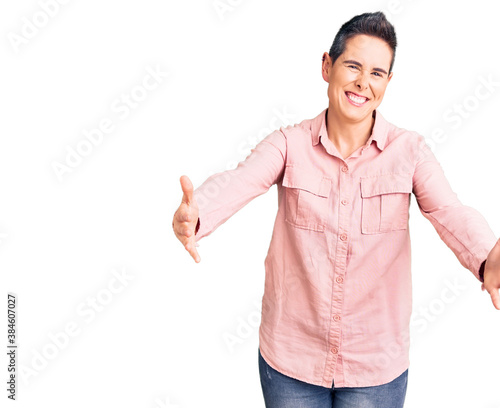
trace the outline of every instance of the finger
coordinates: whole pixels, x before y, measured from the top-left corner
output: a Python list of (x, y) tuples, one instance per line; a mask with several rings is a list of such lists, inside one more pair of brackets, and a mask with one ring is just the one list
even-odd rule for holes
[(178, 210), (174, 215), (174, 220), (173, 218), (172, 224), (173, 230), (176, 236), (185, 246), (186, 242), (184, 242), (184, 241), (188, 231), (193, 228), (186, 222), (182, 221), (185, 216), (182, 211)]
[(182, 187), (183, 195), (182, 202), (187, 204), (189, 206), (193, 199), (193, 187), (192, 183), (188, 177), (184, 175), (180, 177), (181, 189)]
[(500, 298), (499, 289), (500, 288), (489, 285), (491, 286), (484, 286), (484, 283), (483, 285), (486, 291), (490, 294), (494, 307), (498, 310), (500, 310)]
[(191, 212), (192, 214), (192, 208), (190, 208), (187, 204), (183, 202), (180, 206), (178, 210), (175, 215), (174, 221), (177, 221), (177, 223), (183, 223), (188, 222), (188, 223), (192, 221), (192, 217)]
[(500, 310), (500, 298), (499, 291), (496, 287), (495, 289), (492, 289), (490, 293), (492, 300), (493, 304), (497, 310)]
[(187, 240), (194, 236), (194, 227), (188, 223), (186, 222), (175, 222), (174, 225), (174, 232), (177, 238), (181, 241), (184, 246), (187, 244)]
[(192, 239), (190, 239), (185, 247), (187, 251), (188, 251), (195, 261), (195, 262), (199, 263), (201, 260), (201, 259), (198, 253), (195, 245), (197, 245), (193, 237)]

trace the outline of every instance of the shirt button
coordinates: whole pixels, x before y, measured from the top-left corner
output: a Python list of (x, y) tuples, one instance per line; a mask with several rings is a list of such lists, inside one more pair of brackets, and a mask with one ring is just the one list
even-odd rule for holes
[(336, 321), (338, 321), (342, 318), (338, 315), (336, 315), (332, 318)]
[(338, 283), (342, 283), (343, 282), (343, 278), (342, 276), (338, 276), (336, 279), (337, 284)]
[(342, 234), (341, 233), (340, 238), (342, 241), (346, 241), (347, 240), (347, 236), (346, 234)]
[(344, 205), (348, 204), (348, 201), (344, 199), (340, 202)]
[(338, 348), (337, 347), (333, 347), (332, 346), (331, 351), (336, 354), (337, 352), (338, 354)]
[(345, 166), (344, 166), (341, 168), (342, 172), (347, 172), (348, 170), (349, 169)]

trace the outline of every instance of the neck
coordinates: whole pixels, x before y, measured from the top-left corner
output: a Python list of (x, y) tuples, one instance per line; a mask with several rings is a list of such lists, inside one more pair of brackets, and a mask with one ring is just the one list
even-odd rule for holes
[(375, 120), (373, 113), (361, 121), (355, 122), (348, 122), (338, 116), (337, 112), (330, 108), (327, 109), (326, 122), (328, 137), (334, 144), (338, 150), (351, 149), (364, 145), (368, 140), (370, 138)]

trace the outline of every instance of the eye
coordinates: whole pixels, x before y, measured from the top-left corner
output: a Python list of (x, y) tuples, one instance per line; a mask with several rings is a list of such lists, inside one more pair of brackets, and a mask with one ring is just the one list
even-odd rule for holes
[(377, 76), (382, 77), (382, 75), (378, 72), (373, 72), (373, 74), (375, 74)]
[(348, 69), (349, 68), (359, 69), (359, 67), (355, 65), (348, 65)]

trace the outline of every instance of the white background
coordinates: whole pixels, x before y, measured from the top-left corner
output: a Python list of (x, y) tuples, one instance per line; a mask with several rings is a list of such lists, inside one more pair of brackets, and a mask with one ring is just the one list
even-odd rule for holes
[[(44, 21), (42, 2), (20, 0), (0, 5), (0, 26), (4, 35), (0, 45), (0, 135), (0, 284), (3, 309), (7, 308), (7, 292), (18, 294), (18, 367), (27, 371), (18, 381), (17, 406), (88, 407), (264, 407), (257, 362), (259, 306), (264, 289), (264, 262), (277, 209), (276, 186), (251, 202), (199, 244), (201, 262), (197, 265), (174, 236), (170, 223), (182, 197), (179, 177), (187, 174), (196, 188), (212, 173), (233, 167), (247, 156), (240, 147), (251, 145), (273, 130), (277, 111), (293, 115), (290, 124), (314, 117), (328, 106), (327, 83), (321, 78), (321, 55), (329, 50), (338, 28), (356, 14), (383, 9), (396, 28), (399, 42), (393, 76), (380, 110), (388, 121), (431, 138), (437, 128), (445, 129), (446, 139), (435, 144), (434, 151), (460, 201), (481, 211), (497, 236), (500, 232), (498, 180), (500, 64), (498, 16), (489, 0), (469, 2), (417, 0), (340, 2), (311, 0), (306, 2), (222, 0), (221, 4), (233, 4), (221, 15), (212, 1), (108, 0), (68, 1)], [(435, 310), (423, 331), (413, 333), (406, 407), (499, 407), (500, 314), (471, 272), (463, 268), (418, 209), (413, 195), (410, 216), (414, 312), (423, 307)], [(59, 181), (53, 163), (65, 164), (67, 151), (85, 139), (84, 133), (108, 118), (114, 129)], [(2, 319), (0, 373), (3, 390), (7, 389), (6, 313)], [(168, 73), (148, 92), (139, 88), (149, 69)], [(132, 94), (142, 99), (124, 118), (113, 107), (123, 106), (120, 97)], [(460, 123), (445, 121), (445, 112), (465, 103), (470, 109)], [(475, 105), (475, 89), (489, 77), (496, 84), (486, 98)], [(17, 45), (26, 24), (35, 20), (43, 27)], [(452, 302), (445, 304), (440, 298), (448, 284), (460, 288)], [(113, 269), (130, 277), (122, 283), (112, 281)], [(67, 338), (61, 334), (71, 322), (79, 333)], [(225, 339), (231, 334), (241, 340), (230, 347)], [(90, 313), (92, 298), (96, 298), (100, 312)], [(7, 399), (5, 390), (1, 392), (2, 407)], [(59, 333), (60, 347), (51, 339)], [(116, 294), (107, 290), (111, 281)]]

